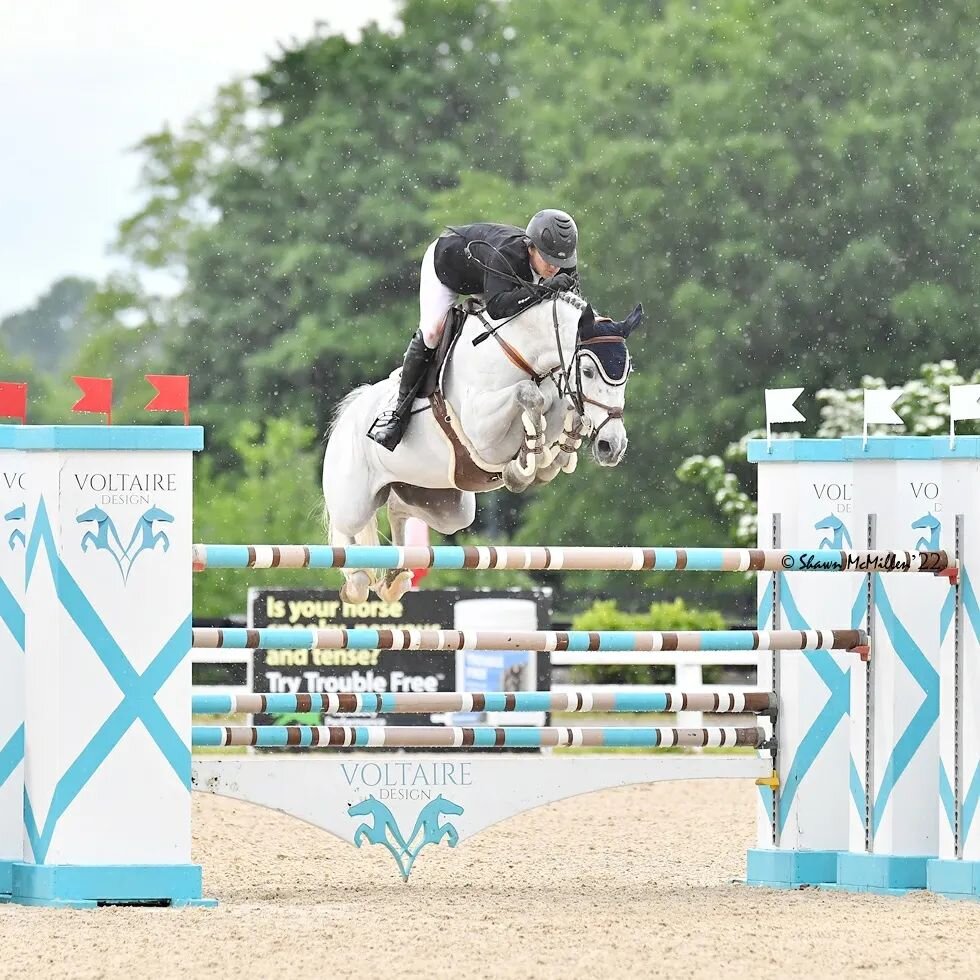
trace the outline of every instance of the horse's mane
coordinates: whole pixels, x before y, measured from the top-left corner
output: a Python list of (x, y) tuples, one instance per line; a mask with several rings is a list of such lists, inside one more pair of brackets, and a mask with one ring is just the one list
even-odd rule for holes
[(568, 304), (583, 312), (589, 305), (588, 300), (576, 293), (569, 291), (558, 292), (558, 298)]

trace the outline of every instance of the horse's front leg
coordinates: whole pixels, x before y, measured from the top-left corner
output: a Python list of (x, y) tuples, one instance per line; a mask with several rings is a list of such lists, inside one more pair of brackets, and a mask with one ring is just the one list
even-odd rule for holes
[(505, 464), (502, 474), (506, 488), (515, 493), (523, 492), (534, 482), (536, 470), (546, 451), (546, 422), (545, 418), (546, 400), (539, 388), (529, 380), (518, 384), (515, 391), (515, 399), (521, 410), (521, 420), (524, 431), (523, 440), (514, 459)]
[(561, 472), (572, 474), (577, 467), (577, 453), (581, 445), (588, 426), (587, 419), (572, 408), (567, 408), (562, 431), (558, 440), (553, 447), (554, 455), (545, 467), (539, 467), (536, 476), (536, 481), (544, 483), (550, 482)]

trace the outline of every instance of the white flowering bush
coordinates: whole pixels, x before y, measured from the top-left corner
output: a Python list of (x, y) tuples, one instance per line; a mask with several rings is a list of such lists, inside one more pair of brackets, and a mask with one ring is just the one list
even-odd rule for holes
[[(763, 429), (749, 431), (739, 440), (729, 445), (722, 455), (695, 455), (685, 460), (677, 471), (678, 479), (687, 484), (702, 487), (712, 498), (719, 511), (729, 521), (732, 541), (750, 547), (757, 539), (757, 513), (755, 500), (743, 490), (738, 477), (730, 468), (746, 460), (748, 440), (766, 437)], [(980, 369), (970, 378), (963, 378), (952, 359), (923, 365), (919, 377), (907, 381), (894, 405), (896, 412), (904, 419), (905, 425), (869, 425), (869, 435), (897, 434), (940, 435), (949, 432), (949, 386), (980, 383)], [(863, 391), (889, 388), (882, 378), (866, 376), (861, 379), (861, 387), (847, 390), (820, 389), (816, 396), (821, 405), (817, 437), (828, 438), (861, 435), (863, 424)], [(799, 432), (773, 434), (773, 439), (801, 438)], [(970, 423), (963, 423), (963, 432), (969, 431)]]

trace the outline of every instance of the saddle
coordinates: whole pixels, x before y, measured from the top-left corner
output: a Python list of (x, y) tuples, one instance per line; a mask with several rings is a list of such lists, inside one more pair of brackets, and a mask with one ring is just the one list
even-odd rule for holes
[(466, 319), (476, 308), (471, 300), (464, 305), (454, 305), (447, 315), (447, 324), (419, 395), (424, 398), (428, 398), (433, 417), (446, 440), (450, 450), (450, 479), (459, 490), (474, 492), (486, 492), (496, 490), (503, 486), (502, 465), (489, 464), (481, 458), (464, 433), (454, 410), (445, 397), (444, 386), (445, 375)]
[(458, 304), (452, 307), (447, 314), (445, 328), (417, 396), (426, 399), (441, 388), (443, 374), (458, 340), (471, 307)]

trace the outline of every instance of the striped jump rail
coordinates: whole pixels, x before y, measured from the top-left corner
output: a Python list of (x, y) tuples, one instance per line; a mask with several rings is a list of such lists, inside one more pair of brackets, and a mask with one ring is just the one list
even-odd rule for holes
[(671, 692), (529, 692), (508, 692), (457, 693), (453, 692), (403, 693), (257, 694), (199, 694), (192, 697), (192, 711), (197, 714), (272, 713), (382, 714), (464, 712), (667, 712), (690, 711), (772, 714), (776, 709), (776, 696), (770, 692), (675, 693)]
[(244, 568), (485, 569), (647, 571), (785, 571), (923, 572), (942, 574), (957, 568), (956, 559), (941, 551), (772, 550), (721, 548), (559, 547), (480, 546), (458, 547), (453, 546), (419, 547), (370, 546), (335, 547), (320, 545), (221, 545), (197, 544), (193, 546), (193, 570)]
[(828, 650), (866, 651), (868, 635), (864, 630), (782, 630), (768, 631), (746, 630), (696, 631), (537, 631), (357, 629), (334, 627), (322, 629), (261, 629), (200, 627), (193, 629), (193, 647), (201, 649), (378, 649), (435, 651), (444, 650), (603, 651), (677, 651)]
[(192, 726), (192, 746), (314, 747), (344, 747), (455, 748), (478, 747), (644, 747), (648, 748), (737, 746), (761, 748), (767, 746), (765, 730), (758, 727), (739, 728), (611, 727), (579, 728), (549, 727), (490, 727), (302, 726)]

